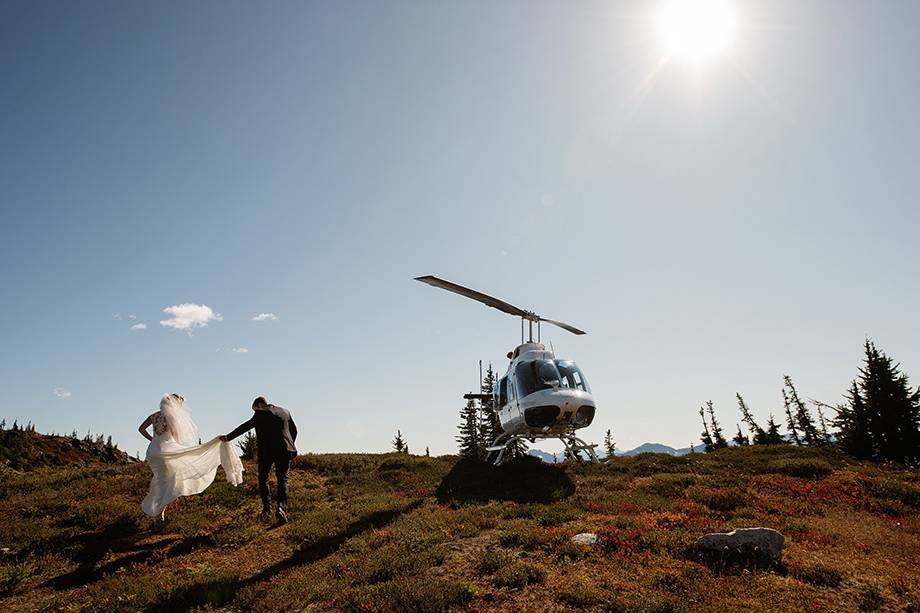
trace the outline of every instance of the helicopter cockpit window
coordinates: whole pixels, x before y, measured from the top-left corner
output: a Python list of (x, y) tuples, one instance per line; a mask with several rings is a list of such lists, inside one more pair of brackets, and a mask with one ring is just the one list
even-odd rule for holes
[(569, 360), (555, 360), (555, 364), (558, 370), (560, 377), (560, 387), (565, 388), (582, 390), (590, 393), (590, 388), (582, 372), (574, 362)]
[(498, 388), (498, 406), (501, 407), (508, 403), (508, 379), (503, 377), (500, 381)]
[(535, 360), (537, 361), (523, 362), (518, 364), (515, 370), (515, 376), (517, 383), (518, 396), (523, 397), (537, 391), (548, 389), (552, 389), (559, 384), (560, 378), (559, 373), (555, 365), (552, 361), (544, 360)]

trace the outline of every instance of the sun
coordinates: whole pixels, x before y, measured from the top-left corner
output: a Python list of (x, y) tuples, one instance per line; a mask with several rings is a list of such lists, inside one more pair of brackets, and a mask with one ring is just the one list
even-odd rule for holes
[(658, 30), (665, 59), (669, 60), (673, 59), (699, 65), (725, 54), (730, 48), (734, 40), (737, 26), (735, 13), (732, 6), (728, 0), (665, 0), (658, 15)]

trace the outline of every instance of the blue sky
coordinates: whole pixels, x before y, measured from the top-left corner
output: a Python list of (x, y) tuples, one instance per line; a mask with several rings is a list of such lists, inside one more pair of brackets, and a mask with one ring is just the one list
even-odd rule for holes
[[(662, 61), (654, 21), (659, 2), (424, 2), (383, 3), (94, 2), (68, 3), (6, 1), (0, 7), (0, 204), (3, 222), (0, 381), (8, 396), (0, 416), (35, 422), (39, 430), (109, 432), (128, 451), (145, 449), (135, 429), (167, 390), (185, 393), (205, 436), (225, 432), (245, 419), (257, 393), (292, 410), (300, 426), (302, 451), (384, 450), (399, 427), (415, 452), (451, 453), (461, 395), (476, 386), (479, 358), (505, 369), (504, 355), (519, 339), (519, 323), (509, 316), (410, 280), (417, 275), (436, 274), (588, 330), (584, 338), (544, 329), (559, 354), (578, 360), (594, 390), (600, 411), (586, 436), (598, 441), (607, 427), (624, 449), (651, 440), (686, 447), (700, 431), (695, 408), (712, 398), (727, 429), (737, 421), (734, 392), (742, 392), (758, 417), (780, 411), (782, 374), (791, 374), (803, 395), (836, 403), (856, 373), (867, 334), (920, 381), (918, 190), (915, 149), (920, 136), (916, 2), (734, 1), (740, 26), (730, 53), (701, 67)], [(164, 326), (167, 306), (205, 304), (222, 317), (190, 333)], [(252, 321), (261, 312), (278, 320)]]

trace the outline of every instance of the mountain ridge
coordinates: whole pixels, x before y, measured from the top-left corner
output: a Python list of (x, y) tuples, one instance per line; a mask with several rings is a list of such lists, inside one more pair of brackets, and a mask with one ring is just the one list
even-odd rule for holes
[[(676, 457), (682, 456), (692, 452), (702, 452), (704, 448), (702, 444), (691, 447), (676, 448), (660, 443), (650, 442), (646, 442), (634, 448), (624, 451), (617, 449), (615, 451), (615, 456), (620, 457), (630, 457), (645, 453), (662, 453)], [(538, 458), (547, 463), (554, 463), (562, 460), (562, 452), (555, 454), (537, 449), (530, 449), (527, 454)], [(607, 457), (606, 452), (602, 449), (596, 449), (596, 453), (599, 459), (603, 459)]]

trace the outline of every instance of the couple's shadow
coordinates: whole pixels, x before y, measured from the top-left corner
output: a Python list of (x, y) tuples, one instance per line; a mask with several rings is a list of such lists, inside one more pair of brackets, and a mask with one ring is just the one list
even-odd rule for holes
[[(201, 547), (206, 547), (212, 545), (210, 535), (198, 535), (185, 538), (174, 536), (169, 536), (153, 542), (139, 543), (151, 536), (149, 532), (143, 531), (130, 522), (117, 522), (103, 530), (80, 534), (62, 543), (56, 544), (59, 550), (78, 549), (70, 558), (78, 564), (75, 569), (65, 574), (49, 579), (40, 585), (57, 590), (70, 589), (91, 584), (123, 568), (140, 563), (148, 563), (187, 554)], [(126, 554), (104, 564), (99, 565), (109, 554)]]

